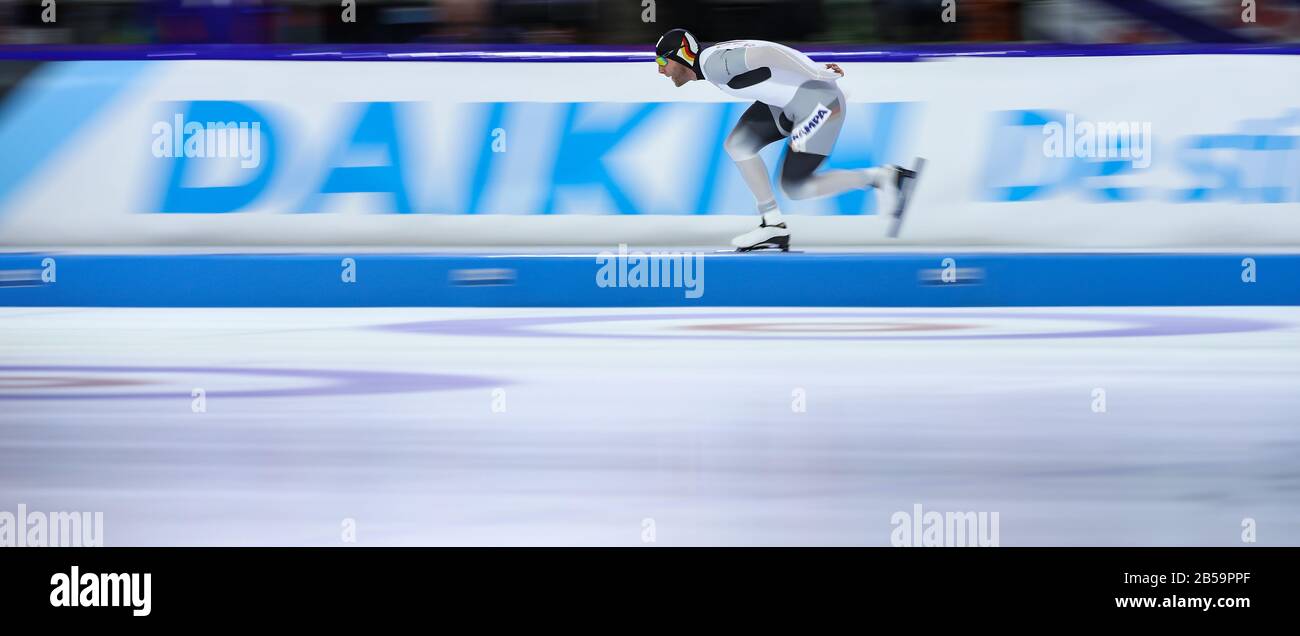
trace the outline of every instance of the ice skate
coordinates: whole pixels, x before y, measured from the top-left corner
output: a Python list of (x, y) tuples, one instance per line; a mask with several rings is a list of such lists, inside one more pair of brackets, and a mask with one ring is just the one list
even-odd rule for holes
[(914, 162), (912, 170), (898, 166), (889, 166), (891, 173), (885, 180), (885, 186), (893, 195), (894, 204), (890, 214), (892, 218), (889, 233), (889, 238), (896, 238), (900, 230), (902, 221), (915, 188), (921, 170), (925, 163), (925, 159), (918, 157)]
[(782, 251), (789, 251), (789, 244), (790, 234), (784, 222), (770, 226), (764, 222), (758, 227), (732, 239), (731, 244), (735, 247), (737, 252), (744, 252), (765, 249), (778, 249)]

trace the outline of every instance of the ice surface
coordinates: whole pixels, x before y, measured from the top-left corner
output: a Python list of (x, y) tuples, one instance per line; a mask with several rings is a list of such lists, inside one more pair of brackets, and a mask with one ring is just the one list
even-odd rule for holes
[[(357, 545), (644, 545), (651, 519), (655, 545), (889, 545), (895, 511), (998, 512), (1000, 545), (1242, 545), (1242, 519), (1254, 518), (1260, 545), (1300, 545), (1300, 308), (1123, 308), (1119, 309), (428, 309), (0, 309), (0, 511), (103, 511), (105, 545), (343, 545), (343, 520), (355, 520)], [(193, 413), (195, 388), (205, 391), (206, 412)], [(1094, 412), (1099, 388), (1105, 392), (1105, 412)]]

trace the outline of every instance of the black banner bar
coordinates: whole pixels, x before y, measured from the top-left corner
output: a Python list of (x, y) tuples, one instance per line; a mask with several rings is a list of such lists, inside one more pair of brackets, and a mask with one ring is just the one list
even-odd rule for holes
[(134, 621), (188, 620), (218, 611), (226, 615), (312, 618), (427, 615), (432, 604), (441, 612), (527, 610), (550, 612), (575, 605), (634, 610), (652, 605), (668, 612), (678, 601), (784, 612), (803, 606), (838, 612), (869, 603), (879, 611), (970, 610), (985, 615), (1014, 617), (1042, 611), (1116, 616), (1250, 618), (1280, 613), (1292, 606), (1297, 549), (1278, 548), (1054, 548), (680, 549), (173, 548), (0, 549), (0, 594), (6, 608), (33, 618), (130, 619)]

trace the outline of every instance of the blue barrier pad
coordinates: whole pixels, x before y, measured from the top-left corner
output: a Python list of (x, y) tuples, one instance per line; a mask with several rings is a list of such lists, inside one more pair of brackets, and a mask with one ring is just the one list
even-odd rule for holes
[[(81, 60), (149, 60), (153, 61), (206, 60), (342, 61), (475, 62), (653, 62), (654, 54), (650, 41), (646, 45), (504, 44), (161, 44), (139, 45), (0, 45), (0, 60), (58, 61)], [(866, 47), (862, 45), (805, 45), (802, 50), (815, 60), (843, 62), (911, 62), (950, 57), (1067, 57), (1226, 54), (1239, 55), (1300, 55), (1300, 45), (1289, 43), (1226, 43), (1180, 42), (1143, 44), (981, 43), (941, 43)]]
[(1300, 305), (1300, 254), (1068, 253), (708, 253), (647, 249), (644, 256), (589, 252), (531, 254), (391, 253), (147, 255), (36, 253), (0, 254), (0, 306), (205, 307), (362, 307), (385, 306), (483, 307), (804, 306), (833, 307)]

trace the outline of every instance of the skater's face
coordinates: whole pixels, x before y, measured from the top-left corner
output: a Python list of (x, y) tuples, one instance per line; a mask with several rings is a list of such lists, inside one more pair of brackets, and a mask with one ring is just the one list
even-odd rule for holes
[(694, 71), (690, 68), (674, 60), (662, 58), (659, 58), (659, 73), (671, 79), (675, 85), (679, 87), (686, 83), (695, 79)]

